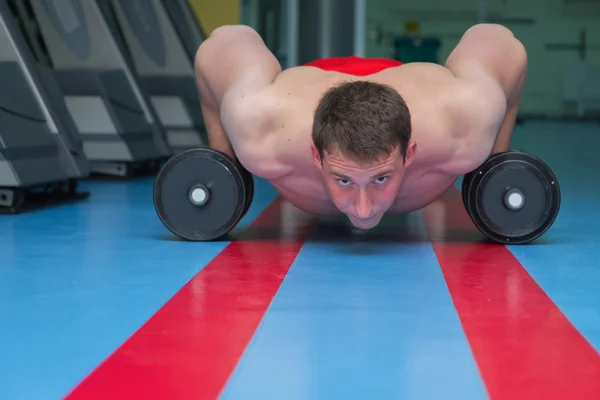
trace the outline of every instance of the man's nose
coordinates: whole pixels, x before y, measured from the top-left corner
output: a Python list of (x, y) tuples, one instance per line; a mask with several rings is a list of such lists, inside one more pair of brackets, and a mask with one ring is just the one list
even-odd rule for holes
[(373, 206), (372, 202), (369, 198), (365, 189), (361, 189), (358, 195), (357, 199), (355, 203), (355, 213), (358, 218), (366, 218), (370, 216), (372, 212)]

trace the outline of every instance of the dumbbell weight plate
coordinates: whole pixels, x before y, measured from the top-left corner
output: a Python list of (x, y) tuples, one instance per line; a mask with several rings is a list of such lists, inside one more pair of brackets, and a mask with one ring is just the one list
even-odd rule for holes
[(465, 174), (463, 177), (461, 188), (461, 191), (463, 203), (467, 208), (467, 203), (468, 199), (467, 195), (469, 186), (473, 176), (477, 171), (472, 171), (472, 172)]
[(492, 156), (478, 169), (469, 182), (466, 192), (466, 208), (474, 223), (480, 231), (493, 240), (501, 243), (522, 244), (536, 239), (546, 232), (554, 222), (559, 211), (561, 199), (559, 184), (552, 170), (540, 159), (530, 154), (519, 151), (510, 151)]
[(254, 180), (253, 176), (249, 171), (245, 170), (244, 169), (244, 173), (246, 185), (246, 202), (244, 210), (242, 217), (245, 216), (251, 205), (253, 200), (254, 190)]
[(217, 151), (205, 148), (199, 148), (182, 151), (170, 158), (159, 172), (154, 185), (154, 203), (157, 214), (165, 226), (176, 235), (187, 240), (196, 241), (206, 241), (216, 239), (228, 233), (239, 221), (244, 211), (247, 195), (242, 169), (227, 156)]
[[(468, 196), (467, 195), (469, 190), (469, 186), (474, 175), (478, 173), (478, 169), (476, 169), (464, 175), (463, 178), (462, 182), (461, 189), (463, 204), (467, 207), (468, 200)], [(512, 151), (514, 150), (510, 150), (508, 151)]]

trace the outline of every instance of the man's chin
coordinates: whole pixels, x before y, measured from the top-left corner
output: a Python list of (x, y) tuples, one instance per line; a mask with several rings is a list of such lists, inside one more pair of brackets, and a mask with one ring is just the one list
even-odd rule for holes
[(353, 226), (359, 229), (366, 230), (371, 229), (377, 226), (379, 223), (381, 219), (379, 216), (375, 216), (368, 219), (360, 219), (349, 217), (349, 219)]

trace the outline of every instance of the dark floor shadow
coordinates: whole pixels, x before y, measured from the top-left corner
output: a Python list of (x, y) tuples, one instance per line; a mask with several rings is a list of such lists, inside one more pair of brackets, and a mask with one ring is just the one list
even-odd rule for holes
[[(187, 240), (178, 236), (174, 234), (170, 234), (166, 233), (168, 234), (154, 235), (153, 234), (152, 238), (162, 241), (177, 242), (182, 242), (197, 243), (202, 241)], [(214, 243), (223, 242), (230, 242), (237, 239), (231, 234), (227, 234), (219, 238), (211, 240), (210, 242), (216, 242)]]
[(526, 243), (517, 245), (520, 246), (540, 246), (561, 245), (575, 243), (577, 243), (577, 241), (572, 240), (568, 237), (555, 235), (546, 234), (533, 241)]
[[(454, 229), (448, 228), (439, 233), (434, 233), (430, 237), (422, 227), (416, 228), (410, 225), (411, 217), (408, 215), (395, 215), (384, 218), (378, 226), (370, 230), (361, 230), (352, 226), (345, 218), (333, 219), (316, 219), (310, 227), (306, 243), (331, 244), (341, 245), (337, 250), (355, 254), (367, 254), (374, 251), (381, 252), (387, 246), (394, 246), (427, 243), (478, 244), (493, 245), (505, 245), (488, 238), (471, 225)], [(251, 226), (245, 229), (235, 230), (210, 242), (223, 242), (240, 241), (249, 242), (280, 241), (284, 240), (283, 228), (279, 226)], [(566, 242), (564, 237), (557, 235), (544, 235), (534, 241), (516, 246), (540, 246), (562, 244)], [(176, 242), (190, 242), (175, 235), (167, 233), (152, 237), (158, 240)]]

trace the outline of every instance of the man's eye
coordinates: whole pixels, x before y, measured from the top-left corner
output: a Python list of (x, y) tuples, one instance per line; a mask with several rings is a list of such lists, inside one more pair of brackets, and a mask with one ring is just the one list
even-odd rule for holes
[(376, 183), (378, 184), (382, 184), (386, 182), (388, 179), (388, 177), (386, 176), (382, 177), (380, 177), (376, 179)]
[(338, 181), (340, 184), (345, 186), (350, 184), (350, 181), (346, 179), (339, 179)]

